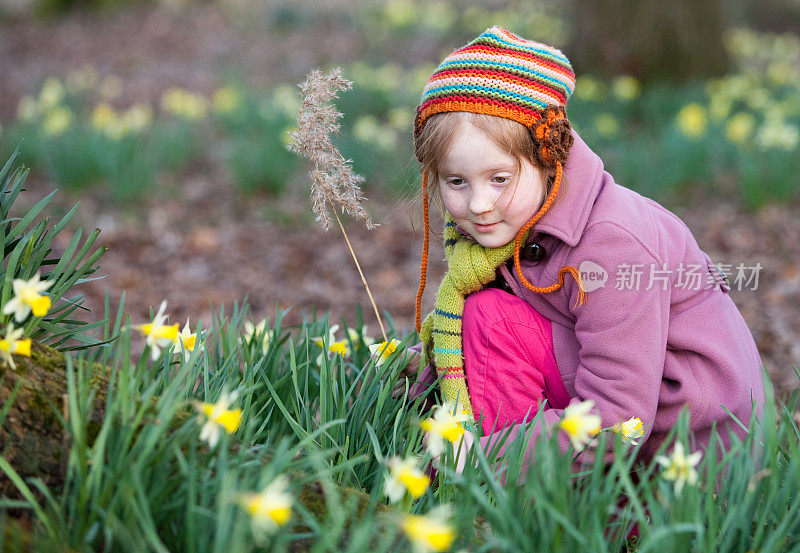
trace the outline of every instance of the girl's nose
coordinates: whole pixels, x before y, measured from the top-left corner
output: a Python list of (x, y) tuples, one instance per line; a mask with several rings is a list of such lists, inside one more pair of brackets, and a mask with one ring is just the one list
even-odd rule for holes
[(487, 213), (493, 209), (496, 199), (489, 187), (477, 186), (473, 191), (470, 197), (469, 208), (472, 213), (477, 214)]

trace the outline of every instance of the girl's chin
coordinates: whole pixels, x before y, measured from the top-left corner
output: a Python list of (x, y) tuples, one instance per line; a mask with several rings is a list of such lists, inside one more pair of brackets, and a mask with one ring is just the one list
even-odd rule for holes
[(476, 233), (472, 238), (481, 245), (488, 248), (500, 247), (505, 245), (514, 240), (514, 236), (506, 236), (498, 234), (486, 234)]

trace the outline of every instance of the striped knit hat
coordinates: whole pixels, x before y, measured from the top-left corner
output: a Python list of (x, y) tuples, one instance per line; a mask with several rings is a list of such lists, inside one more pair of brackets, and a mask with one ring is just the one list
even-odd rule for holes
[(425, 122), (431, 115), (444, 112), (463, 111), (499, 116), (517, 121), (530, 129), (545, 116), (548, 108), (555, 108), (563, 114), (565, 105), (575, 86), (575, 77), (568, 59), (555, 48), (519, 37), (498, 26), (494, 26), (462, 48), (455, 51), (444, 59), (425, 86), (417, 113), (414, 128), (415, 139), (419, 137)]
[(426, 282), (429, 241), (428, 202), (428, 172), (423, 177), (424, 244), (419, 287), (416, 302), (416, 327), (424, 343), (422, 364), (432, 360), (440, 373), (444, 373), (441, 386), (446, 401), (460, 401), (466, 413), (473, 415), (464, 376), (461, 325), (465, 295), (475, 291), (493, 279), (497, 267), (513, 256), (517, 276), (525, 287), (539, 293), (553, 292), (563, 285), (565, 274), (570, 273), (579, 285), (578, 305), (585, 301), (580, 273), (574, 267), (564, 266), (559, 272), (559, 282), (545, 287), (533, 286), (522, 273), (519, 250), (530, 229), (547, 211), (557, 196), (563, 173), (563, 167), (573, 142), (570, 125), (566, 115), (566, 103), (575, 86), (575, 77), (568, 59), (557, 49), (519, 37), (496, 25), (444, 59), (425, 86), (415, 119), (414, 132), (417, 158), (422, 162), (419, 147), (424, 124), (430, 116), (441, 113), (463, 111), (502, 117), (521, 123), (529, 130), (538, 166), (556, 171), (551, 190), (538, 212), (520, 229), (513, 243), (497, 248), (484, 248), (456, 232), (455, 225), (449, 216), (445, 228), (445, 249), (449, 268), (437, 294), (435, 309), (421, 325), (421, 301)]

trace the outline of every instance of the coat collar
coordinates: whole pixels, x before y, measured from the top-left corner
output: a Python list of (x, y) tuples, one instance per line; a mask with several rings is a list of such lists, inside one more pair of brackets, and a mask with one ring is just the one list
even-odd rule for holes
[(594, 203), (605, 181), (602, 160), (583, 141), (573, 129), (574, 141), (564, 168), (565, 186), (559, 193), (549, 209), (534, 226), (532, 236), (538, 233), (544, 233), (557, 237), (571, 247), (575, 246), (582, 236)]

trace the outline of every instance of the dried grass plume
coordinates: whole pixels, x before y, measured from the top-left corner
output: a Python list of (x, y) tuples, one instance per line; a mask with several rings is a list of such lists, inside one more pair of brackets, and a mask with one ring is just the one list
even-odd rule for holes
[(298, 85), (301, 91), (302, 103), (299, 111), (297, 128), (289, 133), (291, 140), (289, 150), (309, 159), (315, 167), (310, 172), (313, 209), (317, 219), (327, 231), (332, 225), (329, 209), (338, 206), (341, 210), (364, 222), (369, 229), (377, 226), (369, 217), (362, 205), (364, 199), (360, 186), (365, 178), (354, 173), (350, 164), (352, 160), (346, 160), (332, 143), (331, 135), (340, 131), (339, 118), (343, 115), (330, 103), (340, 92), (352, 88), (352, 82), (343, 78), (340, 67), (325, 75), (319, 70), (312, 71), (303, 83)]

